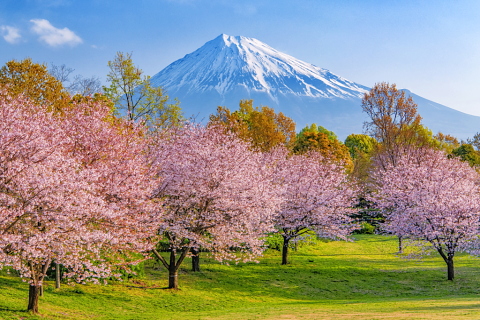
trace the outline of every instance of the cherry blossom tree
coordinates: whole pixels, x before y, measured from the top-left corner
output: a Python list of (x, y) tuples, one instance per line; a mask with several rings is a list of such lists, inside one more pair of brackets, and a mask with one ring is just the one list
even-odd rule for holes
[(127, 123), (116, 122), (108, 116), (109, 108), (102, 104), (94, 103), (77, 105), (73, 104), (60, 115), (47, 114), (43, 108), (21, 97), (11, 98), (5, 93), (0, 100), (0, 233), (0, 266), (8, 266), (19, 271), (20, 276), (29, 282), (29, 294), (28, 311), (38, 312), (38, 298), (47, 269), (52, 262), (60, 263), (69, 271), (64, 274), (78, 282), (95, 281), (112, 275), (111, 263), (119, 264), (126, 255), (117, 252), (145, 251), (151, 248), (146, 240), (156, 232), (150, 226), (154, 217), (148, 215), (150, 202), (148, 198), (153, 185), (143, 148), (143, 138), (138, 129)]
[(376, 191), (372, 198), (378, 208), (382, 209), (386, 218), (385, 229), (394, 234), (400, 233), (417, 240), (423, 240), (431, 244), (444, 260), (447, 265), (447, 280), (454, 280), (454, 257), (456, 252), (460, 250), (478, 237), (479, 233), (480, 206), (479, 181), (478, 173), (466, 163), (462, 162), (456, 158), (448, 158), (444, 152), (427, 149), (413, 149), (409, 152), (400, 157), (396, 165), (392, 165), (385, 170), (377, 169), (372, 175), (375, 182)]
[(152, 251), (169, 271), (169, 288), (178, 288), (178, 270), (182, 262), (192, 248), (203, 248), (210, 251), (218, 261), (247, 261), (260, 254), (263, 248), (262, 236), (267, 232), (272, 230), (272, 217), (279, 199), (270, 184), (269, 169), (264, 165), (262, 154), (251, 151), (248, 144), (235, 136), (227, 133), (220, 127), (211, 126), (207, 128), (193, 125), (188, 125), (168, 135), (164, 134), (158, 141), (155, 156), (159, 169), (158, 174), (162, 179), (155, 193), (156, 198), (163, 200), (163, 222), (159, 228), (159, 233), (163, 236), (170, 255), (168, 262), (156, 249)]
[(343, 166), (327, 161), (318, 153), (312, 152), (301, 155), (284, 156), (283, 161), (277, 162), (279, 184), (283, 184), (282, 202), (275, 223), (277, 231), (283, 238), (282, 265), (288, 264), (288, 247), (291, 240), (301, 236), (310, 231), (314, 231), (319, 237), (344, 239), (355, 228), (350, 215), (355, 211), (353, 208), (356, 202), (357, 190), (355, 186), (349, 179)]

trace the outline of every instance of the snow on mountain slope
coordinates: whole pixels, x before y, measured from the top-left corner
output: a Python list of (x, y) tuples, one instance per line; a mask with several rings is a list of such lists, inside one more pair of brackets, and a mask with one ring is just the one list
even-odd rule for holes
[(355, 83), (331, 73), (327, 70), (315, 66), (278, 51), (258, 40), (239, 36), (234, 37), (222, 34), (192, 53), (173, 63), (151, 78), (153, 85), (161, 85), (168, 88), (169, 92), (181, 90), (183, 86), (188, 86), (187, 93), (196, 93), (210, 91), (215, 91), (219, 94), (223, 95), (242, 86), (246, 91), (261, 92), (266, 93), (275, 100), (279, 94), (289, 94), (300, 96), (322, 98), (361, 98), (368, 88)]
[[(297, 123), (297, 131), (309, 124), (315, 123), (335, 132), (342, 141), (351, 133), (362, 133), (364, 122), (368, 120), (361, 107), (361, 98), (370, 88), (353, 82), (334, 74), (327, 70), (302, 61), (279, 51), (258, 40), (240, 36), (230, 36), (222, 34), (191, 53), (171, 64), (151, 78), (152, 85), (164, 87), (170, 96), (178, 98), (186, 118), (192, 117), (199, 121), (207, 121), (210, 114), (215, 113), (217, 106), (225, 106), (235, 111), (241, 99), (253, 99), (255, 106), (266, 105), (290, 117)], [(480, 117), (469, 115), (425, 99), (407, 91), (414, 99), (425, 124), (435, 133), (439, 131), (453, 135), (460, 139), (471, 137), (480, 129)]]

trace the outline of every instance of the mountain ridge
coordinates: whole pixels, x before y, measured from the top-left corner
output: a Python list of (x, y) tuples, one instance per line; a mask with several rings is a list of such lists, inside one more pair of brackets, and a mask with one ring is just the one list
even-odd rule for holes
[[(169, 65), (151, 78), (152, 85), (164, 87), (170, 95), (179, 99), (187, 117), (194, 115), (197, 120), (203, 121), (221, 105), (235, 110), (241, 99), (254, 99), (254, 105), (267, 105), (292, 118), (297, 124), (298, 130), (311, 123), (317, 123), (336, 133), (343, 140), (349, 133), (362, 133), (363, 123), (368, 120), (361, 107), (361, 98), (371, 88), (346, 79), (333, 73), (328, 70), (300, 60), (281, 52), (254, 38), (221, 34), (201, 47)], [(435, 133), (441, 131), (446, 134), (451, 134), (461, 139), (472, 137), (480, 127), (480, 117), (469, 115), (426, 99), (406, 90), (413, 97), (418, 106), (419, 113), (424, 119), (423, 123)]]
[[(339, 97), (360, 97), (369, 89), (363, 86), (336, 75), (327, 70), (305, 62), (283, 53), (255, 39), (241, 36), (230, 36), (222, 34), (200, 48), (171, 64), (151, 78), (152, 84), (157, 85), (161, 84), (174, 89), (182, 85), (186, 82), (195, 83), (194, 89), (203, 91), (215, 89), (219, 94), (224, 94), (236, 85), (243, 85), (247, 90), (267, 93), (272, 97), (279, 93), (293, 94), (303, 96), (328, 98)], [(320, 90), (321, 85), (329, 90)], [(219, 68), (223, 69), (221, 73), (216, 72)]]

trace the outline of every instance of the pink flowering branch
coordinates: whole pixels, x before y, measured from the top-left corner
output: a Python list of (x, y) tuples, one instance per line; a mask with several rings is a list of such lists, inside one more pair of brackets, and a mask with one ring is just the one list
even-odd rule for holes
[[(271, 187), (268, 175), (269, 170), (264, 164), (262, 155), (251, 151), (248, 144), (234, 136), (227, 134), (220, 128), (189, 125), (168, 134), (163, 133), (157, 142), (155, 156), (161, 181), (155, 192), (156, 198), (163, 200), (163, 221), (159, 228), (159, 234), (163, 235), (170, 253), (170, 263), (154, 252), (158, 259), (169, 266), (169, 287), (175, 289), (178, 285), (177, 274), (179, 265), (189, 253), (191, 248), (203, 248), (210, 251), (217, 260), (247, 261), (260, 254), (263, 249), (261, 237), (272, 228), (272, 216), (278, 203), (278, 196)], [(242, 257), (237, 253), (243, 253)], [(177, 253), (179, 258), (175, 260)]]
[(467, 247), (469, 243), (477, 239), (479, 232), (480, 207), (479, 180), (478, 173), (466, 163), (454, 158), (448, 158), (444, 152), (427, 149), (414, 149), (399, 158), (396, 166), (374, 171), (372, 175), (376, 190), (371, 199), (384, 212), (386, 219), (385, 229), (391, 233), (429, 242), (447, 263), (447, 280), (454, 280), (454, 257), (456, 252)]
[(289, 241), (311, 231), (315, 232), (319, 237), (344, 239), (352, 231), (354, 226), (350, 217), (355, 210), (353, 209), (357, 194), (357, 189), (345, 172), (343, 167), (327, 161), (319, 154), (314, 152), (303, 155), (294, 155), (288, 156), (284, 153), (278, 152), (280, 159), (277, 164), (277, 183), (281, 188), (282, 202), (274, 223), (278, 232), (283, 238), (282, 264), (288, 264), (288, 251)]
[(22, 98), (10, 98), (1, 93), (0, 108), (0, 233), (0, 265), (15, 268), (30, 284), (29, 311), (38, 312), (38, 294), (50, 263), (54, 262), (62, 264), (68, 271), (66, 275), (80, 282), (108, 277), (112, 274), (112, 266), (120, 263), (126, 257), (125, 252), (151, 250), (151, 245), (147, 239), (157, 231), (151, 225), (158, 222), (156, 216), (149, 215), (152, 190), (155, 182), (150, 173), (145, 151), (145, 140), (140, 129), (126, 123), (116, 121), (110, 117), (108, 106), (94, 102), (73, 105), (61, 115), (54, 115)]

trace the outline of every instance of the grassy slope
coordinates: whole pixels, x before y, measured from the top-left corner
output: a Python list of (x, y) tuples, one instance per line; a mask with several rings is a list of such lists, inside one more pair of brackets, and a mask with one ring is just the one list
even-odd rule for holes
[(443, 319), (465, 319), (480, 318), (480, 303), (478, 297), (480, 286), (478, 259), (463, 255), (456, 257), (456, 278), (453, 283), (446, 280), (446, 266), (439, 256), (433, 256), (421, 262), (402, 259), (395, 256), (396, 242), (394, 238), (378, 236), (357, 236), (357, 242), (321, 242), (313, 246), (305, 246), (292, 253), (290, 265), (280, 267), (280, 253), (272, 251), (266, 254), (259, 264), (252, 263), (233, 266), (222, 265), (212, 261), (202, 259), (202, 273), (187, 272), (189, 265), (187, 260), (180, 275), (181, 291), (166, 290), (166, 271), (149, 268), (145, 279), (125, 283), (102, 286), (89, 285), (72, 287), (66, 286), (56, 291), (50, 282), (40, 302), (41, 316), (35, 317), (25, 312), (28, 291), (27, 285), (16, 278), (6, 276), (0, 277), (0, 319), (238, 319)]

